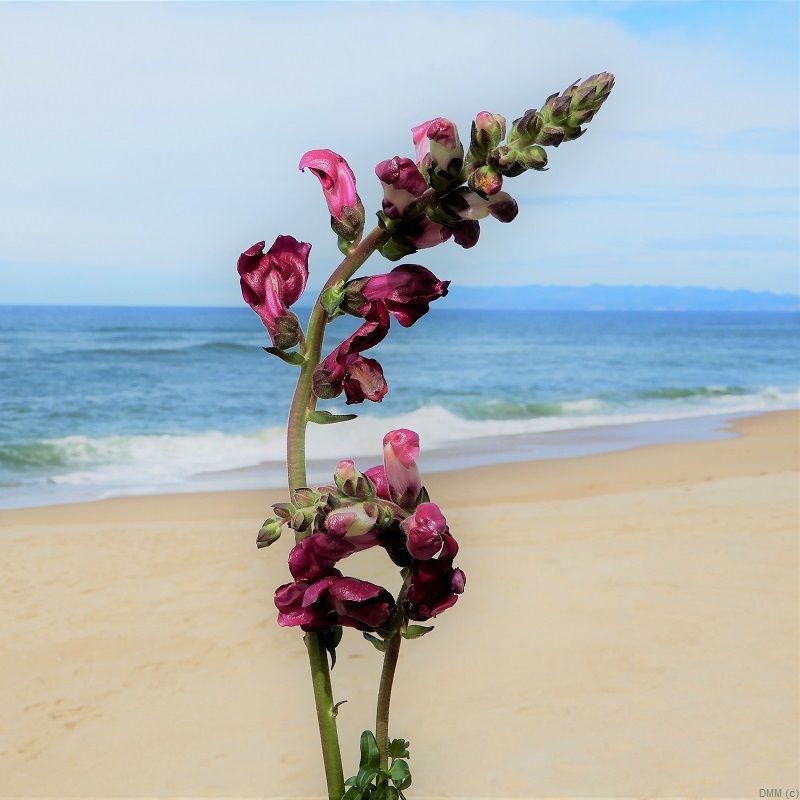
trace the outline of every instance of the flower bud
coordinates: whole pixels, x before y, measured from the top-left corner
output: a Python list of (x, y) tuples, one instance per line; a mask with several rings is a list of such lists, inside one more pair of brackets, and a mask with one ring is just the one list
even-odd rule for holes
[(477, 168), (468, 175), (468, 185), (470, 189), (484, 197), (490, 196), (498, 193), (502, 189), (503, 177), (502, 172), (494, 166), (486, 165)]
[(267, 518), (261, 528), (257, 536), (256, 543), (258, 548), (267, 547), (276, 541), (280, 538), (283, 521), (275, 518)]
[(543, 128), (536, 138), (537, 144), (557, 146), (564, 141), (574, 140), (584, 133), (583, 125), (590, 122), (607, 98), (614, 84), (614, 76), (606, 71), (592, 76), (580, 83), (574, 83), (561, 94), (550, 95), (541, 110)]
[(384, 214), (391, 219), (396, 219), (401, 217), (411, 203), (428, 189), (425, 179), (415, 163), (410, 159), (397, 156), (392, 159), (381, 162), (375, 168), (376, 174), (383, 186), (384, 196), (382, 206)]
[(383, 465), (378, 465), (367, 470), (364, 474), (370, 481), (374, 487), (376, 496), (381, 499), (391, 501), (391, 495), (385, 469)]
[(379, 507), (376, 503), (366, 502), (342, 507), (329, 513), (325, 519), (325, 529), (331, 536), (346, 540), (358, 550), (366, 549), (377, 543), (377, 526), (379, 519), (384, 519)]
[(365, 475), (357, 470), (352, 460), (342, 460), (337, 465), (334, 474), (334, 479), (337, 489), (346, 497), (364, 500), (371, 499), (374, 495), (374, 489)]
[(472, 125), (470, 148), (465, 160), (469, 168), (475, 168), (486, 164), (490, 151), (499, 146), (506, 133), (506, 119), (501, 115), (484, 111), (478, 113)]
[(542, 115), (535, 109), (530, 109), (520, 118), (514, 121), (507, 140), (509, 144), (517, 144), (523, 147), (535, 143), (544, 123)]
[(454, 123), (444, 118), (440, 117), (421, 124), (412, 129), (412, 133), (417, 155), (417, 162), (423, 174), (427, 173), (431, 187), (439, 191), (445, 190), (451, 186), (459, 184), (464, 161), (464, 150)]
[(420, 476), (416, 463), (420, 451), (418, 434), (408, 429), (400, 429), (388, 432), (383, 440), (384, 448), (384, 466), (392, 500), (403, 508), (413, 507), (420, 494), (422, 487)]

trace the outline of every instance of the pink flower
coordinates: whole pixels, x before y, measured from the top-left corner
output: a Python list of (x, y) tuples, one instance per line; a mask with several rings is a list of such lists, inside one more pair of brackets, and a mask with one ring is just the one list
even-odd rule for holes
[(409, 327), (427, 312), (432, 301), (447, 295), (450, 281), (440, 281), (431, 271), (419, 265), (403, 265), (393, 269), (390, 273), (358, 279), (348, 282), (344, 288), (344, 298), (341, 305), (343, 310), (356, 316), (366, 316), (375, 303), (382, 303), (403, 327)]
[(364, 473), (372, 483), (375, 488), (377, 498), (391, 501), (391, 494), (384, 466), (379, 465), (369, 469)]
[(259, 242), (240, 254), (237, 266), (243, 298), (258, 315), (267, 329), (275, 347), (286, 349), (298, 343), (300, 339), (300, 327), (298, 318), (287, 309), (302, 295), (308, 276), (308, 256), (312, 245), (297, 240), (290, 236), (278, 236), (267, 253), (263, 252), (265, 242)]
[(430, 502), (424, 502), (417, 507), (412, 515), (405, 519), (400, 525), (407, 537), (407, 549), (414, 559), (421, 560), (431, 559), (438, 554), (442, 547), (444, 534), (447, 530), (447, 522), (438, 505)]
[(383, 186), (384, 196), (382, 206), (384, 214), (391, 219), (397, 219), (401, 217), (411, 202), (423, 194), (428, 187), (426, 181), (414, 162), (407, 158), (397, 156), (389, 160), (382, 161), (376, 166), (375, 171)]
[(386, 434), (383, 441), (384, 463), (385, 473), (389, 486), (392, 500), (403, 508), (413, 507), (419, 496), (422, 488), (422, 484), (416, 462), (420, 451), (418, 434), (408, 429), (397, 429)]
[(404, 605), (406, 615), (410, 620), (424, 621), (436, 616), (456, 603), (460, 594), (465, 590), (466, 578), (462, 570), (452, 566), (458, 551), (457, 541), (446, 531), (442, 536), (442, 550), (438, 558), (418, 561), (415, 560), (410, 569), (410, 584)]
[(309, 150), (302, 158), (299, 167), (302, 172), (308, 167), (320, 181), (331, 216), (338, 220), (342, 219), (344, 207), (355, 207), (359, 201), (356, 189), (356, 183), (354, 174), (344, 158), (330, 149)]
[(315, 369), (313, 377), (313, 391), (320, 398), (329, 399), (339, 396), (344, 390), (347, 404), (360, 403), (366, 399), (375, 402), (380, 402), (388, 390), (381, 366), (376, 360), (364, 357), (361, 353), (379, 343), (388, 334), (389, 324), (389, 316), (385, 306), (374, 305), (366, 316), (366, 320), (356, 331), (329, 354)]
[(417, 163), (429, 166), (433, 163), (438, 163), (439, 168), (446, 168), (447, 164), (441, 161), (449, 162), (452, 155), (460, 152), (459, 158), (463, 158), (463, 148), (459, 139), (457, 129), (454, 123), (442, 117), (437, 117), (412, 128), (412, 138), (415, 146)]
[(336, 233), (350, 243), (360, 237), (364, 223), (364, 209), (356, 190), (356, 183), (354, 173), (342, 156), (328, 149), (319, 149), (307, 152), (302, 158), (299, 165), (301, 172), (308, 168), (319, 178), (332, 220), (332, 226)]

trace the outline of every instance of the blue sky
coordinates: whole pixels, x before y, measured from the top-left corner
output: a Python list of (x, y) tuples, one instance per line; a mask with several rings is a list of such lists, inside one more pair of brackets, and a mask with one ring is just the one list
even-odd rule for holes
[[(520, 216), (510, 226), (487, 221), (478, 246), (467, 252), (449, 243), (411, 258), (462, 284), (666, 284), (781, 291), (798, 291), (798, 5), (793, 2), (645, 2), (224, 4), (0, 4), (0, 302), (236, 304), (240, 299), (234, 261), (253, 242), (287, 232), (312, 243), (312, 285), (319, 285), (339, 257), (316, 179), (296, 171), (300, 155), (312, 147), (331, 147), (350, 159), (369, 215), (381, 199), (373, 169), (378, 160), (412, 152), (409, 128), (432, 115), (449, 116), (466, 136), (474, 113), (485, 108), (513, 118), (577, 78), (606, 68), (617, 75), (617, 87), (585, 137), (551, 152), (551, 170), (506, 182), (520, 204)], [(367, 265), (367, 273), (390, 266), (378, 257)]]

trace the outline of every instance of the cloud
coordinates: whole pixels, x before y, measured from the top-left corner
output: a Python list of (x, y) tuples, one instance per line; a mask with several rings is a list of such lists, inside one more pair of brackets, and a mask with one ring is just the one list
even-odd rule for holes
[[(692, 241), (722, 241), (730, 235), (785, 238), (796, 203), (796, 131), (768, 121), (797, 119), (796, 71), (785, 52), (754, 36), (747, 51), (708, 32), (706, 46), (675, 32), (682, 10), (673, 11), (672, 24), (630, 25), (641, 9), (608, 8), (605, 16), (577, 4), (563, 16), (545, 4), (222, 4), (0, 4), (0, 199), (5, 213), (0, 218), (0, 301), (17, 299), (26, 288), (25, 274), (36, 274), (43, 295), (58, 285), (94, 303), (99, 295), (122, 302), (239, 302), (233, 267), (237, 254), (254, 241), (287, 232), (312, 243), (312, 285), (339, 259), (317, 183), (295, 169), (300, 155), (314, 146), (332, 147), (350, 158), (367, 209), (380, 203), (373, 165), (387, 156), (410, 152), (409, 127), (439, 113), (456, 119), (465, 134), (474, 112), (486, 107), (514, 117), (573, 79), (607, 67), (619, 77), (613, 95), (584, 138), (552, 152), (550, 172), (519, 177), (508, 186), (520, 198), (521, 216), (513, 225), (485, 224), (480, 244), (470, 252), (457, 251), (451, 243), (416, 258), (465, 283), (586, 282), (687, 283), (673, 251), (653, 250), (653, 241), (685, 239), (682, 261), (690, 263), (694, 284), (780, 290), (794, 289), (796, 261), (788, 251), (773, 255), (770, 270), (752, 270), (747, 252), (731, 262), (729, 249), (692, 249)], [(759, 214), (747, 215), (753, 196), (764, 197)], [(708, 197), (710, 185), (719, 187), (719, 199)]]

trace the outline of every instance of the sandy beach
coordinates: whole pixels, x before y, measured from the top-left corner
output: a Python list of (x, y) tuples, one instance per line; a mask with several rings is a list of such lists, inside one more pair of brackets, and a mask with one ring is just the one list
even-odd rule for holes
[[(778, 412), (738, 421), (734, 439), (661, 445), (571, 459), (508, 464), (431, 475), (426, 484), (463, 546), (458, 562), (468, 575), (467, 592), (427, 638), (403, 644), (393, 706), (392, 734), (412, 739), (413, 797), (759, 797), (760, 789), (798, 787), (798, 514), (798, 412)], [(259, 525), (282, 492), (272, 490), (131, 498), (0, 512), (0, 552), (4, 576), (0, 590), (0, 796), (317, 796), (323, 787), (305, 651), (298, 631), (276, 627), (273, 588), (287, 580), (285, 540), (257, 553), (254, 542)], [(333, 676), (336, 696), (347, 700), (338, 717), (347, 766), (355, 768), (358, 734), (372, 725), (380, 656), (355, 632), (346, 635)], [(391, 569), (377, 553), (367, 552), (348, 571), (392, 583)]]

